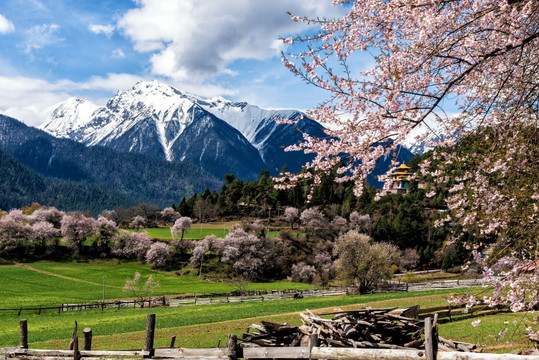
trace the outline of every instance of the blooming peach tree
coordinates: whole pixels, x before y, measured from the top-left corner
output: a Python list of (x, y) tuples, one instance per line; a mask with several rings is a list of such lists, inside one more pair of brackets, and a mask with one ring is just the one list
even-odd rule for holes
[(189, 217), (181, 217), (175, 220), (175, 222), (171, 229), (171, 233), (174, 238), (180, 234), (181, 234), (181, 239), (179, 240), (183, 240), (184, 235), (185, 231), (187, 231), (191, 228), (192, 224), (192, 219)]
[[(315, 154), (314, 159), (305, 166), (316, 169), (298, 174), (284, 173), (277, 181), (277, 188), (287, 188), (304, 179), (319, 185), (322, 176), (341, 164), (337, 181), (354, 181), (356, 195), (360, 195), (367, 177), (381, 157), (396, 155), (399, 146), (411, 137), (435, 148), (432, 157), (421, 165), (421, 173), (434, 185), (426, 194), (433, 197), (440, 187), (446, 186), (448, 211), (446, 221), (456, 222), (486, 241), (497, 240), (519, 262), (521, 271), (496, 278), (502, 287), (514, 286), (517, 279), (535, 274), (528, 265), (538, 258), (538, 162), (539, 52), (539, 1), (530, 0), (332, 0), (347, 13), (342, 17), (334, 19), (311, 19), (291, 14), (293, 20), (310, 26), (303, 35), (282, 39), (292, 47), (282, 58), (285, 66), (309, 83), (328, 92), (329, 99), (307, 114), (327, 126), (325, 138), (315, 138), (305, 134), (303, 143), (287, 148)], [(471, 151), (459, 151), (460, 141), (469, 136), (477, 136), (479, 146)], [(506, 302), (513, 303), (524, 299), (516, 292), (514, 297), (505, 297)], [(537, 291), (537, 281), (535, 288), (524, 290), (529, 300)], [(497, 256), (483, 264), (489, 268)], [(390, 172), (399, 164), (394, 162)]]

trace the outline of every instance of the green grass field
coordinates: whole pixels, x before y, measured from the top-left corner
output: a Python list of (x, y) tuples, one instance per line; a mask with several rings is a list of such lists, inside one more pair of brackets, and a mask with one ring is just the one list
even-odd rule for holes
[[(224, 238), (232, 226), (238, 222), (214, 222), (212, 223), (196, 223), (192, 225), (191, 229), (184, 233), (184, 239), (199, 240), (204, 238), (209, 235), (214, 235), (220, 238)], [(170, 228), (164, 227), (152, 228), (144, 229), (140, 231), (146, 233), (152, 238), (164, 240), (172, 240), (172, 236), (170, 232)], [(268, 231), (265, 236), (279, 236), (279, 231)], [(133, 228), (127, 231), (135, 231)], [(294, 230), (293, 233), (298, 234)], [(303, 232), (299, 234), (305, 235)]]
[[(177, 276), (172, 273), (157, 272), (150, 269), (148, 265), (133, 262), (119, 264), (115, 261), (97, 261), (84, 263), (39, 261), (34, 263), (17, 265), (0, 265), (0, 308), (17, 308), (21, 306), (31, 307), (36, 306), (57, 306), (63, 303), (75, 303), (101, 300), (103, 289), (103, 279), (105, 275), (105, 299), (112, 299), (126, 298), (133, 295), (123, 292), (122, 288), (127, 278), (133, 276), (136, 271), (140, 272), (143, 280), (152, 275), (159, 281), (160, 285), (153, 294), (157, 295), (219, 293), (231, 292), (235, 289), (227, 283), (205, 281), (195, 276)], [(248, 290), (306, 289), (310, 285), (281, 281), (268, 283), (252, 283), (248, 285)]]
[[(150, 309), (122, 309), (90, 310), (38, 315), (34, 313), (27, 313), (20, 317), (15, 314), (2, 316), (0, 323), (0, 346), (14, 346), (18, 343), (19, 329), (19, 318), (28, 319), (29, 338), (30, 348), (66, 349), (76, 320), (80, 328), (91, 327), (94, 335), (93, 348), (102, 350), (139, 349), (143, 347), (146, 314), (152, 313), (157, 314), (155, 347), (166, 347), (172, 335), (177, 335), (176, 346), (189, 347), (216, 347), (219, 341), (224, 344), (229, 333), (240, 335), (251, 323), (259, 323), (264, 320), (297, 325), (301, 324), (298, 312), (308, 309), (315, 311), (328, 311), (336, 308), (351, 309), (369, 306), (374, 307), (403, 307), (419, 304), (423, 307), (442, 306), (450, 295), (458, 292), (447, 290), (438, 290), (414, 293), (372, 294), (371, 295), (274, 301), (264, 302), (218, 304), (172, 308), (163, 307)], [(525, 315), (511, 313), (482, 317), (482, 324), (476, 328), (471, 325), (472, 319), (440, 325), (440, 335), (447, 338), (476, 343), (484, 347), (485, 351), (507, 352), (517, 348), (525, 348), (532, 345), (524, 339), (523, 326), (514, 326), (513, 321), (521, 325)], [(508, 333), (502, 340), (496, 336), (503, 327), (510, 327)]]
[[(223, 345), (229, 333), (241, 334), (251, 323), (258, 323), (262, 320), (300, 324), (300, 319), (297, 313), (306, 309), (374, 307), (403, 307), (419, 304), (423, 307), (445, 305), (452, 294), (464, 292), (468, 289), (456, 290), (439, 290), (411, 293), (378, 294), (355, 296), (222, 304), (176, 307), (162, 307), (150, 309), (130, 308), (62, 312), (54, 311), (45, 311), (39, 316), (36, 311), (24, 311), (18, 316), (17, 311), (0, 311), (0, 347), (17, 345), (19, 333), (19, 320), (25, 317), (28, 321), (30, 347), (66, 349), (76, 320), (79, 324), (79, 330), (89, 326), (94, 330), (94, 349), (118, 349), (141, 348), (144, 341), (145, 316), (151, 312), (157, 315), (156, 346), (164, 347), (168, 344), (171, 335), (178, 335), (177, 344), (186, 347), (214, 347), (220, 339)], [(139, 270), (144, 279), (152, 273), (161, 283), (155, 295), (165, 295), (185, 293), (203, 293), (228, 292), (234, 289), (225, 283), (204, 281), (194, 276), (177, 276), (172, 273), (152, 271), (148, 266), (133, 262), (119, 264), (114, 261), (96, 261), (83, 263), (42, 261), (33, 263), (0, 266), (0, 308), (12, 308), (42, 306), (57, 306), (62, 303), (75, 303), (101, 300), (103, 288), (103, 276), (106, 276), (106, 299), (115, 299), (129, 297), (122, 289), (125, 279)], [(483, 345), (488, 351), (505, 352), (531, 346), (524, 338), (523, 330), (526, 326), (525, 314), (500, 314), (481, 318), (483, 324), (475, 329), (471, 324), (472, 319), (441, 325), (440, 334), (444, 337)], [(308, 285), (285, 282), (248, 284), (250, 289), (308, 288)], [(508, 332), (503, 339), (498, 338), (497, 334), (507, 326)]]
[[(200, 324), (207, 324), (233, 320), (292, 313), (302, 311), (306, 309), (315, 309), (368, 303), (383, 300), (385, 304), (391, 301), (404, 307), (418, 303), (420, 297), (428, 293), (411, 293), (378, 294), (359, 296), (316, 298), (262, 302), (219, 304), (178, 307), (163, 307), (148, 309), (141, 309), (123, 308), (119, 310), (115, 309), (75, 311), (37, 315), (36, 312), (26, 312), (20, 317), (14, 312), (0, 314), (0, 347), (16, 345), (18, 340), (19, 332), (18, 326), (20, 318), (28, 319), (29, 339), (32, 347), (52, 347), (50, 340), (64, 340), (70, 338), (75, 320), (79, 323), (79, 329), (86, 327), (91, 327), (95, 336), (144, 331), (146, 314), (155, 313), (157, 317), (157, 328), (162, 329), (182, 327)], [(425, 306), (441, 305), (451, 292), (445, 291), (429, 292), (429, 296), (423, 300)], [(138, 338), (133, 342), (107, 343), (100, 346), (117, 349), (137, 348)], [(200, 343), (204, 342), (205, 346), (214, 346), (218, 340), (211, 333), (208, 339), (199, 338)], [(229, 331), (238, 331), (246, 329), (231, 322)], [(165, 339), (157, 339), (157, 346), (164, 346)], [(190, 346), (201, 346), (194, 343)]]
[[(192, 225), (191, 229), (184, 233), (184, 239), (188, 239), (197, 240), (203, 239), (209, 235), (214, 235), (221, 238), (224, 238), (234, 223), (235, 222), (216, 222), (214, 223), (196, 223)], [(156, 239), (167, 240), (172, 240), (172, 236), (169, 228), (165, 227), (166, 228), (150, 228), (141, 230), (140, 232), (145, 232), (151, 237)], [(128, 231), (136, 231), (132, 229)]]

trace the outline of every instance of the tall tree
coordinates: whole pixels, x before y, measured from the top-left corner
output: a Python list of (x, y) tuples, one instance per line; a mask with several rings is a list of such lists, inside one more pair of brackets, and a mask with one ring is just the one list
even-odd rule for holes
[(391, 278), (392, 272), (391, 265), (400, 263), (400, 255), (398, 250), (395, 246), (388, 243), (373, 243), (373, 240), (367, 235), (358, 233), (355, 229), (339, 236), (336, 240), (333, 253), (337, 257), (336, 268), (337, 275), (343, 279), (349, 284), (357, 284), (359, 288), (360, 293), (364, 293), (382, 280)]
[(177, 219), (171, 229), (171, 233), (173, 237), (176, 237), (180, 232), (181, 234), (181, 239), (179, 240), (183, 240), (184, 235), (185, 231), (189, 230), (191, 227), (192, 223), (192, 219), (184, 216)]

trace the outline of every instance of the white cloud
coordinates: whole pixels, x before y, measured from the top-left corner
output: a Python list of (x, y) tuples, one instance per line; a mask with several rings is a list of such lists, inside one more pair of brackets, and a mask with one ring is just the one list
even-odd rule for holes
[(24, 77), (20, 76), (12, 77), (0, 76), (0, 113), (7, 115), (22, 121), (30, 125), (38, 125), (44, 120), (51, 106), (67, 98), (68, 94), (62, 91), (58, 85), (39, 79)]
[(109, 37), (114, 33), (115, 27), (112, 25), (106, 25), (92, 24), (88, 27), (90, 31), (96, 34), (100, 34), (102, 33)]
[(121, 59), (125, 58), (125, 55), (123, 51), (119, 48), (113, 50), (111, 56), (116, 59)]
[(227, 65), (238, 59), (250, 59), (263, 60), (279, 54), (282, 45), (277, 39), (288, 34), (298, 32), (304, 29), (302, 25), (292, 22), (286, 11), (312, 17), (333, 16), (344, 11), (339, 7), (332, 7), (329, 1), (311, 0), (206, 0), (202, 2), (195, 0), (173, 0), (164, 2), (160, 0), (139, 0), (137, 8), (130, 10), (119, 19), (118, 28), (134, 42), (135, 50), (142, 52), (154, 52), (151, 58), (151, 69), (154, 74), (180, 80), (201, 81), (226, 70)]
[[(19, 76), (0, 76), (0, 113), (10, 116), (24, 122), (29, 125), (36, 126), (42, 123), (51, 114), (54, 109), (55, 105), (65, 100), (71, 96), (76, 96), (82, 92), (87, 91), (94, 91), (109, 92), (111, 97), (119, 90), (125, 90), (131, 87), (138, 81), (145, 80), (143, 77), (127, 74), (109, 74), (105, 77), (94, 77), (82, 82), (74, 82), (70, 80), (61, 80), (54, 82), (49, 82), (42, 79)], [(95, 101), (98, 99), (91, 99)]]
[(36, 25), (26, 31), (26, 36), (25, 49), (26, 53), (30, 53), (34, 49), (40, 49), (51, 44), (57, 42), (65, 40), (55, 35), (61, 26), (54, 24), (50, 24)]
[(15, 30), (14, 24), (6, 18), (1, 14), (0, 15), (0, 34), (11, 33), (9, 32), (14, 32)]

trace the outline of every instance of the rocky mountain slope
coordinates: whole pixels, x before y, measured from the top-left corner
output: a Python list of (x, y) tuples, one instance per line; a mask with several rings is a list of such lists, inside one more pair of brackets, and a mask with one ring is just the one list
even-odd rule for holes
[(298, 171), (311, 157), (302, 153), (284, 152), (284, 147), (298, 142), (302, 137), (301, 132), (306, 132), (314, 136), (324, 136), (321, 124), (305, 118), (296, 124), (279, 124), (274, 119), (294, 119), (302, 114), (295, 110), (267, 110), (242, 102), (232, 102), (222, 98), (204, 99), (178, 90), (167, 85), (155, 81), (151, 82), (140, 82), (127, 91), (119, 92), (101, 108), (85, 100), (71, 98), (59, 105), (50, 117), (40, 128), (55, 136), (73, 139), (89, 146), (102, 145), (121, 151), (139, 153), (168, 160), (180, 160), (195, 163), (219, 178), (229, 172), (245, 179), (255, 178), (261, 170), (268, 169), (275, 175), (286, 163), (291, 171)]

